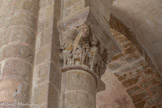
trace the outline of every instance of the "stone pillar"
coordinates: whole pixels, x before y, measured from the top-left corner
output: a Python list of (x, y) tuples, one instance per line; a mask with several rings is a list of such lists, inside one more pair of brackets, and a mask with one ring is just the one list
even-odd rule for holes
[[(0, 103), (2, 103), (3, 102), (7, 104), (0, 104), (0, 107), (7, 108), (25, 108), (30, 106), (28, 106), (24, 107), (23, 104), (29, 103), (30, 90), (31, 86), (32, 71), (33, 65), (33, 61), (35, 45), (36, 27), (39, 0), (1, 0), (0, 3)], [(11, 103), (10, 105), (8, 104)]]
[(71, 16), (67, 18), (62, 20), (58, 23), (58, 27), (60, 31), (60, 37), (61, 49), (62, 61), (61, 59), (62, 65), (62, 79), (61, 104), (61, 108), (95, 108), (96, 106), (96, 92), (100, 90), (103, 85), (102, 81), (100, 79), (101, 76), (104, 72), (106, 68), (107, 56), (107, 52), (105, 48), (91, 31), (92, 31), (90, 27), (86, 24), (87, 18), (89, 14), (89, 7), (82, 9)]
[(57, 33), (57, 23), (59, 19), (60, 15), (60, 0), (40, 0), (40, 5), (38, 22), (37, 35), (36, 41), (35, 58), (33, 74), (33, 78), (32, 93), (31, 103), (39, 105), (36, 107), (30, 107), (33, 108), (59, 108), (59, 100), (61, 85), (61, 76), (59, 58), (59, 33)]
[(75, 67), (71, 68), (73, 69), (67, 70), (63, 73), (62, 79), (63, 77), (62, 85), (63, 83), (62, 87), (64, 87), (63, 95), (63, 100), (62, 98), (63, 103), (62, 108), (95, 108), (96, 104), (96, 85), (97, 87), (96, 77), (94, 77), (92, 73), (88, 72), (88, 70), (82, 70), (81, 68), (75, 69)]

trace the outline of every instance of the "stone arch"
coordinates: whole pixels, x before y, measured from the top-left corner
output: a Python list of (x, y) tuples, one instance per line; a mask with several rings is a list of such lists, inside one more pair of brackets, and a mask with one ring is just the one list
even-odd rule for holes
[(142, 0), (138, 1), (132, 0), (122, 0), (124, 1), (119, 0), (115, 0), (113, 4), (112, 9), (111, 22), (110, 20), (111, 27), (115, 28), (116, 29), (125, 35), (128, 39), (132, 41), (140, 52), (146, 59), (153, 69), (154, 68), (162, 77), (162, 59), (160, 55), (162, 54), (161, 48), (162, 42), (161, 37), (162, 31), (160, 30), (162, 26), (161, 19), (162, 15), (161, 14), (161, 7), (162, 5), (160, 0)]
[[(132, 107), (139, 108), (161, 108), (162, 96), (162, 86), (160, 82), (161, 81), (160, 77), (155, 71), (147, 62), (145, 58), (141, 55), (137, 49), (132, 43), (132, 42), (127, 39), (123, 34), (113, 29), (112, 28), (112, 33), (115, 39), (120, 46), (122, 50), (122, 52), (114, 56), (112, 60), (108, 65), (108, 71), (104, 76), (103, 80), (106, 80), (105, 84), (116, 84), (115, 80), (113, 82), (113, 78), (111, 79), (112, 83), (111, 83), (107, 80), (104, 79), (109, 78), (108, 72), (110, 73), (110, 72), (114, 73), (114, 74), (120, 83), (118, 86), (116, 85), (116, 89), (120, 89), (120, 92), (125, 93), (122, 89), (124, 87), (127, 93), (125, 95), (117, 94), (121, 96), (123, 96), (118, 100), (114, 100), (111, 105), (109, 103), (109, 107), (116, 108), (128, 108)], [(98, 108), (108, 108), (106, 102), (100, 103), (100, 99), (104, 101), (109, 97), (104, 95), (107, 93), (111, 94), (107, 94), (108, 95), (112, 95), (112, 93), (117, 93), (114, 89), (111, 93), (105, 91), (102, 92), (98, 94), (98, 104), (99, 104)], [(131, 102), (127, 96), (128, 94), (130, 98), (134, 104), (134, 107), (131, 103)]]

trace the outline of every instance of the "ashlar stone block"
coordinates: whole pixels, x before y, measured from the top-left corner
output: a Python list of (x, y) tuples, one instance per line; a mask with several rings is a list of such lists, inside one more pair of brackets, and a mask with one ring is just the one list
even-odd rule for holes
[(37, 104), (40, 105), (45, 103), (48, 102), (48, 95), (49, 91), (48, 93), (49, 87), (49, 83), (47, 83), (49, 82), (38, 85), (34, 86), (34, 90), (33, 94), (32, 98), (33, 96), (32, 102), (33, 104)]
[(1, 56), (0, 60), (2, 60), (12, 57), (20, 58), (25, 60), (29, 62), (29, 63), (33, 63), (33, 50), (30, 46), (19, 44), (9, 44), (11, 45), (7, 45), (5, 48), (4, 47), (1, 51), (2, 56)]
[(4, 65), (2, 76), (2, 78), (9, 78), (18, 79), (18, 80), (28, 83), (29, 85), (31, 81), (32, 69), (32, 65), (29, 64), (25, 62), (18, 59), (10, 59), (6, 61)]
[(95, 108), (95, 97), (93, 95), (89, 95), (89, 93), (85, 92), (76, 91), (74, 92), (65, 93), (65, 103), (63, 107), (64, 108)]
[(78, 90), (82, 90), (90, 93), (91, 95), (91, 93), (94, 94), (96, 93), (95, 88), (96, 90), (96, 82), (93, 76), (87, 72), (79, 70), (73, 70), (69, 71), (62, 74), (66, 77), (65, 82), (66, 91)]
[(43, 47), (36, 52), (36, 58), (34, 59), (36, 59), (35, 63), (36, 65), (42, 63), (46, 61), (49, 61), (51, 57), (51, 44), (48, 44), (44, 47)]
[(10, 35), (11, 37), (11, 42), (15, 42), (22, 43), (29, 45), (32, 47), (34, 47), (35, 37), (35, 32), (34, 32), (28, 28), (26, 27), (14, 26), (16, 27), (11, 27)]

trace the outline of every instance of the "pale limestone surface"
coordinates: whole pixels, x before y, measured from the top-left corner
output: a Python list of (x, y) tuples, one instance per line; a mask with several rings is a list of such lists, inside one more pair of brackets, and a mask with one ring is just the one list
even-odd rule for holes
[[(0, 56), (1, 72), (0, 76), (1, 84), (0, 98), (1, 96), (0, 102), (11, 103), (29, 103), (29, 101), (31, 85), (33, 63), (34, 51), (35, 44), (36, 30), (36, 24), (38, 12), (38, 6), (39, 0), (8, 0), (1, 0), (0, 5)], [(21, 106), (16, 106), (14, 107), (20, 108), (25, 107)]]
[[(58, 24), (58, 26), (60, 34), (61, 52), (62, 62), (62, 68), (63, 74), (62, 72), (61, 93), (61, 108), (95, 108), (96, 106), (95, 101), (96, 103), (96, 96), (97, 88), (99, 83), (98, 81), (101, 75), (104, 73), (105, 69), (106, 62), (106, 58), (103, 53), (106, 52), (104, 48), (95, 36), (91, 32), (91, 28), (86, 24), (87, 18), (89, 14), (89, 6), (88, 8), (84, 6), (83, 8), (82, 6), (77, 10), (73, 11), (69, 11), (69, 14), (66, 15), (67, 12), (63, 11), (63, 15), (62, 19)], [(70, 8), (68, 7), (75, 9), (75, 3), (79, 3), (77, 1), (73, 2), (69, 2), (73, 4), (69, 5), (67, 5), (62, 9), (65, 10)], [(66, 1), (62, 2), (66, 4)], [(84, 4), (84, 0), (82, 0), (83, 2)]]
[(161, 45), (162, 47), (162, 42), (161, 38), (162, 32), (161, 27), (162, 29), (162, 1), (160, 0), (116, 0), (113, 5), (112, 12), (113, 15), (118, 19), (134, 34), (136, 35), (130, 38), (134, 38), (135, 39), (131, 41), (137, 40), (138, 47), (139, 45), (143, 51), (141, 53), (147, 53), (143, 56), (147, 55), (151, 61), (151, 65), (152, 63), (162, 76), (162, 59), (161, 54), (162, 56), (162, 50)]
[(92, 75), (85, 71), (81, 70), (70, 70), (68, 71), (63, 73), (62, 79), (63, 77), (62, 84), (62, 96), (63, 94), (62, 101), (62, 108), (95, 108), (95, 103), (96, 85), (96, 81), (94, 77)]
[[(60, 19), (63, 20), (79, 13), (85, 10), (89, 10), (89, 8), (85, 8), (86, 6), (85, 0), (26, 0), (2, 0), (0, 3), (0, 87), (0, 102), (22, 103), (26, 104), (35, 104), (38, 106), (31, 106), (33, 107), (25, 106), (14, 106), (11, 108), (80, 108), (96, 108), (96, 93), (101, 84), (100, 78), (103, 73), (105, 69), (105, 65), (107, 58), (103, 53), (105, 49), (100, 42), (100, 39), (96, 40), (93, 36), (90, 38), (91, 34), (86, 28), (90, 28), (86, 24), (87, 18), (89, 14), (89, 11), (85, 14), (86, 17), (83, 21), (82, 16), (78, 16), (82, 21), (76, 24), (69, 24), (76, 29), (76, 25), (80, 26), (74, 42), (74, 50), (81, 46), (84, 51), (86, 48), (87, 54), (83, 55), (82, 63), (84, 62), (87, 67), (81, 66), (81, 69), (77, 70), (71, 70), (61, 74), (60, 57), (60, 51), (62, 43), (60, 45), (59, 38), (59, 33), (57, 28), (57, 24)], [(102, 22), (98, 24), (104, 24), (103, 28), (107, 30), (107, 25), (105, 21), (109, 20), (110, 9), (112, 1), (111, 0), (107, 2), (102, 1), (101, 4), (97, 1), (100, 5), (99, 4), (98, 10), (103, 4), (109, 7), (99, 10), (98, 13), (103, 12), (108, 9), (109, 11), (105, 13), (101, 13), (101, 20), (99, 16), (97, 22), (103, 20), (103, 18), (106, 14), (106, 19)], [(78, 53), (75, 53), (75, 59), (76, 65), (78, 62)], [(116, 46), (111, 40), (110, 38), (105, 38), (105, 37), (101, 39), (109, 39), (109, 42)], [(106, 36), (110, 36), (110, 32), (106, 32)], [(94, 9), (93, 5), (90, 10)], [(86, 27), (81, 27), (85, 24)], [(103, 36), (97, 36), (100, 38)], [(86, 45), (89, 45), (88, 49)], [(61, 77), (63, 78), (61, 83)], [(85, 49), (82, 45), (86, 47)], [(98, 29), (94, 29), (94, 31)], [(87, 55), (89, 58), (87, 59)]]
[(59, 4), (60, 0), (55, 2), (55, 0), (40, 0), (39, 8), (39, 15), (37, 25), (38, 25), (37, 30), (36, 44), (35, 51), (34, 67), (33, 74), (32, 92), (31, 95), (31, 104), (35, 104), (39, 105), (35, 107), (34, 106), (30, 108), (59, 108), (59, 99), (61, 83), (61, 76), (59, 58), (59, 40), (58, 36), (59, 36), (56, 32), (56, 27), (57, 23), (55, 22), (56, 20), (56, 16), (59, 17), (59, 8), (60, 10)]
[(133, 103), (131, 99), (126, 91), (126, 90), (121, 83), (111, 71), (112, 70), (107, 69), (105, 73), (102, 78), (103, 82), (104, 81), (106, 88), (105, 90), (98, 93), (97, 92), (96, 102), (96, 106), (97, 104), (96, 108), (135, 108)]

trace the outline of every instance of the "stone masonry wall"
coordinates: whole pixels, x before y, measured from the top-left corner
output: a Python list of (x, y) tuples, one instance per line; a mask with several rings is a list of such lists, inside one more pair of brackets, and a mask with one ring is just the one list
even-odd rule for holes
[(62, 0), (62, 15), (61, 13), (62, 19), (69, 16), (73, 14), (79, 10), (84, 8), (85, 6), (85, 0)]
[(114, 37), (117, 41), (121, 47), (122, 51), (123, 52), (119, 54), (115, 56), (114, 55), (112, 62), (109, 63), (108, 66), (111, 72), (113, 72), (118, 79), (127, 90), (127, 91), (135, 105), (136, 108), (162, 108), (162, 85), (160, 82), (160, 76), (149, 66), (144, 58), (137, 50), (133, 45), (125, 36), (118, 32), (112, 29), (112, 32)]
[(125, 88), (117, 78), (111, 71), (111, 69), (110, 71), (108, 67), (107, 69), (103, 76), (102, 75), (102, 80), (105, 84), (105, 90), (97, 93), (96, 100), (96, 108), (135, 108), (134, 103), (133, 104), (132, 100), (128, 94)]
[[(12, 105), (8, 105), (8, 107), (6, 106), (8, 104), (29, 103), (29, 98), (31, 86), (31, 79), (33, 67), (33, 61), (35, 45), (36, 29), (38, 13), (38, 8), (39, 0), (1, 0), (0, 2), (0, 108), (18, 108), (22, 108), (22, 106)], [(1, 104), (3, 102), (7, 104), (5, 105)]]
[(57, 22), (55, 19), (55, 15), (53, 14), (57, 14), (57, 19), (60, 16), (58, 10), (60, 8), (58, 3), (56, 3), (57, 2), (61, 2), (57, 0), (56, 2), (54, 1), (56, 0), (40, 0), (40, 3), (39, 8), (40, 6), (39, 14), (38, 25), (36, 43), (35, 55), (34, 70), (33, 75), (33, 79), (32, 96), (31, 103), (35, 104), (39, 104), (38, 105), (37, 107), (31, 107), (34, 108), (59, 108), (59, 98), (61, 82), (61, 75), (59, 63), (59, 38), (57, 33), (53, 33), (56, 31), (57, 27), (56, 28)]

